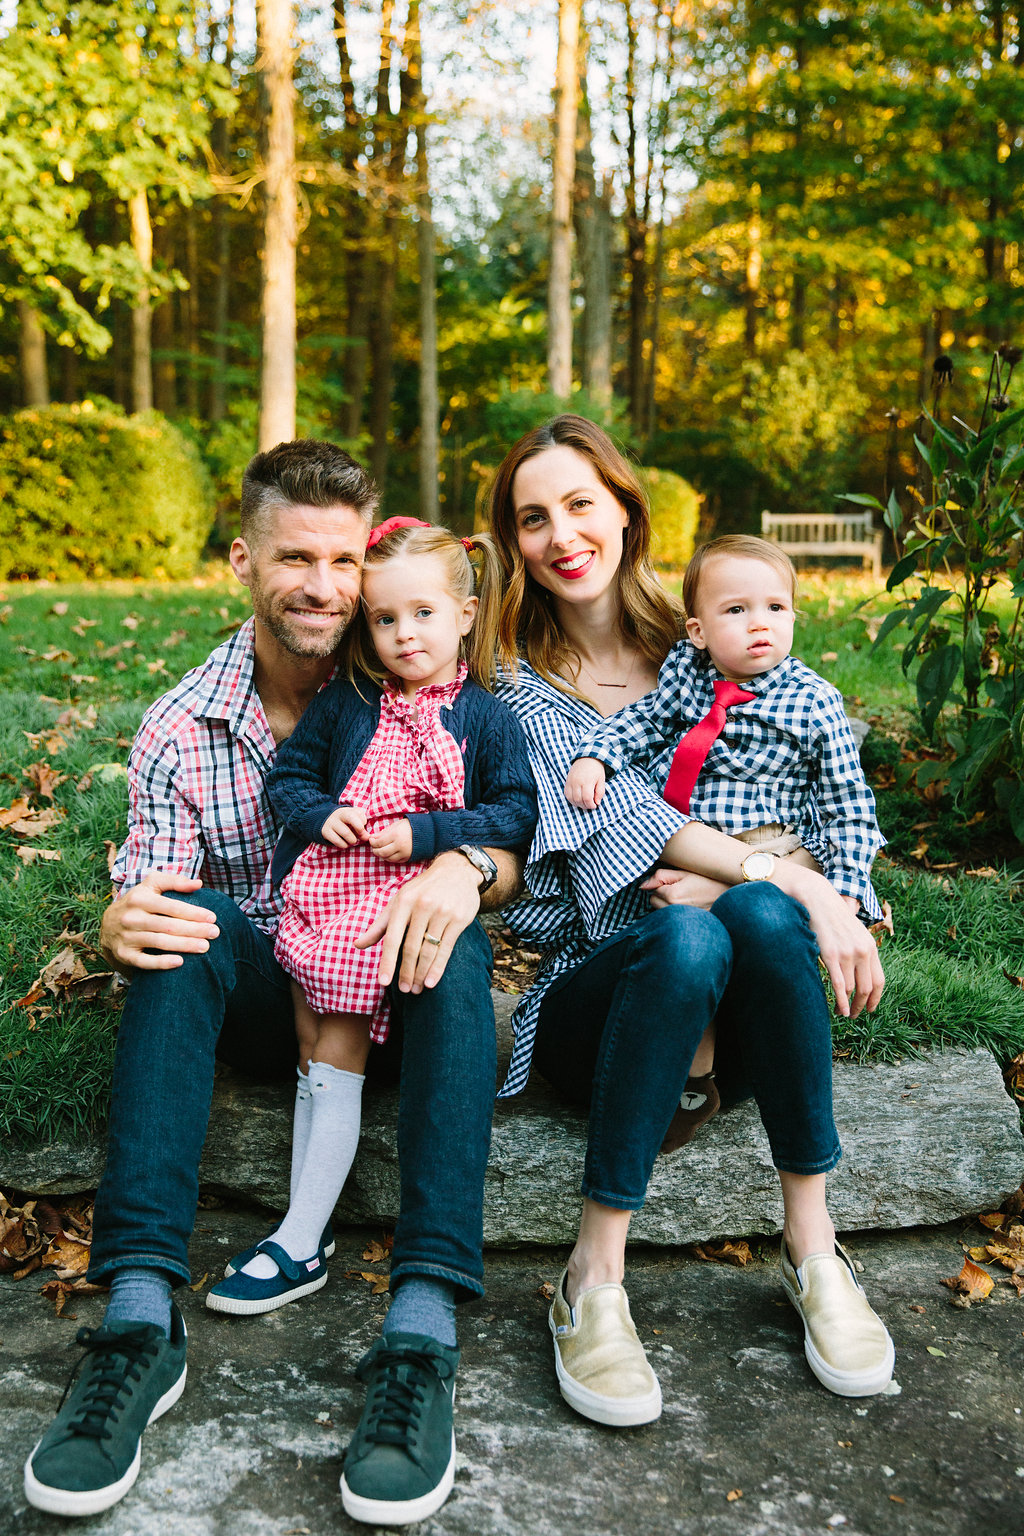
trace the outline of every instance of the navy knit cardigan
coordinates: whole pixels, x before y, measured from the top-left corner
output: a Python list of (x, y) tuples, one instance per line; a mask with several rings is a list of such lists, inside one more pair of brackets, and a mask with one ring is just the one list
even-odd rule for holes
[[(428, 860), (463, 843), (509, 849), (527, 848), (537, 820), (536, 788), (529, 762), (528, 746), (522, 727), (508, 706), (467, 677), (452, 706), (441, 706), (441, 724), (461, 746), (465, 767), (465, 809), (409, 814), (412, 831), (412, 861)], [(326, 843), (321, 830), (372, 739), (379, 723), (382, 689), (368, 679), (360, 679), (361, 694), (347, 679), (337, 678), (314, 697), (293, 733), (282, 745), (266, 784), (273, 806), (285, 824), (272, 860), (272, 879), (276, 886), (285, 878), (301, 852), (311, 843)]]

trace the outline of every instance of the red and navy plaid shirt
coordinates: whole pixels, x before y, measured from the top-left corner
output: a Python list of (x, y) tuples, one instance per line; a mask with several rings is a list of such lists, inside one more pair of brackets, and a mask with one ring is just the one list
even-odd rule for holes
[(277, 749), (253, 680), (254, 635), (252, 619), (147, 710), (135, 739), (128, 765), (129, 791), (128, 835), (118, 854), (111, 875), (116, 895), (129, 889), (152, 871), (169, 870), (200, 878), (210, 888), (226, 892), (258, 927), (273, 934), (283, 906), (269, 882), (269, 862), (281, 827), (264, 788)]

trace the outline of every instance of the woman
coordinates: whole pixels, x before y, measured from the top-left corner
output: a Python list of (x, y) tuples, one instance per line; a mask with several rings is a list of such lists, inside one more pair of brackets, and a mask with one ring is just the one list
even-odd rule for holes
[[(830, 1019), (817, 966), (821, 955), (843, 1014), (877, 1006), (884, 982), (872, 936), (820, 873), (792, 860), (779, 860), (774, 880), (744, 883), (747, 844), (678, 814), (633, 769), (614, 775), (596, 811), (569, 807), (562, 791), (576, 744), (595, 724), (648, 692), (683, 625), (680, 607), (660, 588), (649, 559), (650, 524), (646, 498), (635, 475), (606, 434), (585, 419), (566, 414), (524, 436), (508, 453), (492, 490), (492, 527), (508, 576), (500, 627), (504, 695), (525, 726), (540, 797), (540, 818), (526, 873), (530, 897), (507, 914), (515, 933), (547, 951), (538, 981), (517, 1011), (515, 1049), (502, 1097), (522, 1089), (532, 1061), (565, 1096), (590, 1106), (580, 1231), (549, 1314), (560, 1390), (572, 1407), (597, 1422), (620, 1425), (647, 1423), (661, 1413), (660, 1389), (631, 1322), (623, 1281), (626, 1237), (706, 1028), (716, 1019), (716, 1076), (725, 1100), (755, 1096), (780, 1178), (785, 1215), (781, 1259), (783, 1284), (804, 1321), (806, 1359), (824, 1385), (845, 1396), (881, 1391), (892, 1375), (893, 1346), (837, 1244), (825, 1200), (825, 1176), (842, 1155), (832, 1116)], [(674, 865), (641, 882), (639, 873), (661, 863)]]

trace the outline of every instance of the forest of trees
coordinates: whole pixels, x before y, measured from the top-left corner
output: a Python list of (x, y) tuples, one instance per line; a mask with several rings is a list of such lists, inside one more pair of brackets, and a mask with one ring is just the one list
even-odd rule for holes
[(998, 343), (1024, 340), (1024, 10), (996, 0), (668, 0), (341, 0), (306, 7), (279, 0), (17, 0), (0, 51), (0, 411), (103, 396), (130, 411), (160, 410), (197, 442), (225, 504), (254, 446), (299, 432), (330, 436), (365, 457), (385, 489), (386, 507), (470, 524), (488, 468), (520, 428), (565, 399), (612, 423), (645, 461), (691, 479), (720, 530), (749, 525), (762, 506), (820, 507), (841, 488), (878, 489), (912, 475), (912, 434), (941, 354), (956, 368), (942, 408), (969, 414)]

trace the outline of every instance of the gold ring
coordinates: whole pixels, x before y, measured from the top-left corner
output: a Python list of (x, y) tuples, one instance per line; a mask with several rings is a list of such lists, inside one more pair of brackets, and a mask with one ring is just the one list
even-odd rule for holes
[(432, 944), (436, 946), (440, 946), (442, 940), (434, 937), (429, 934), (424, 934), (424, 939)]

